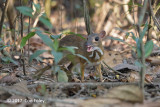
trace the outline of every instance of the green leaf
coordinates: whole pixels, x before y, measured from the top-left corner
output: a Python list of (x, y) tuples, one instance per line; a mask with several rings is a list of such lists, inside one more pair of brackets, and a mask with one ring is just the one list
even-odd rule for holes
[(57, 52), (53, 50), (51, 52), (54, 57), (55, 64), (57, 64), (63, 57), (63, 53), (61, 52)]
[(141, 42), (144, 36), (148, 29), (148, 22), (146, 22), (142, 32), (140, 32), (140, 42)]
[(2, 57), (2, 60), (5, 62), (11, 62), (15, 64), (15, 65), (19, 65), (18, 64), (16, 61), (9, 57)]
[(40, 31), (41, 30), (40, 27), (35, 27), (30, 29), (32, 30), (30, 31), (35, 30), (39, 30)]
[(113, 37), (108, 37), (108, 39), (116, 40), (121, 42), (125, 43), (125, 41), (119, 38)]
[(33, 9), (29, 7), (25, 6), (19, 6), (15, 8), (21, 13), (26, 16), (28, 16), (32, 17), (33, 15), (32, 16)]
[(78, 49), (78, 47), (70, 46), (65, 46), (60, 48), (57, 50), (62, 51), (66, 50), (72, 53), (73, 54), (75, 54), (75, 49)]
[(61, 70), (59, 71), (58, 72), (58, 82), (68, 82), (68, 78), (66, 72), (65, 72)]
[(144, 47), (145, 49), (145, 58), (147, 58), (151, 53), (153, 49), (153, 47), (154, 45), (152, 40), (148, 41), (147, 41)]
[(79, 54), (73, 54), (85, 60), (90, 64), (91, 62), (85, 57)]
[(23, 48), (25, 45), (28, 39), (34, 36), (35, 34), (35, 32), (31, 32), (26, 35), (28, 36), (23, 37), (20, 45), (20, 48)]
[(32, 63), (30, 62), (41, 54), (47, 51), (45, 50), (38, 50), (32, 54), (29, 59), (29, 63)]
[(129, 32), (126, 32), (125, 40), (126, 39), (129, 37)]
[(39, 31), (36, 31), (36, 34), (42, 39), (44, 43), (52, 49), (53, 49), (53, 44), (52, 40), (48, 37), (49, 36), (41, 33), (43, 32)]
[(40, 84), (40, 88), (38, 88), (38, 92), (39, 92), (43, 95), (45, 95), (46, 91), (46, 85), (44, 84)]
[(133, 48), (135, 48), (135, 47), (129, 44), (123, 40), (119, 38), (113, 37), (108, 37), (108, 39), (116, 40), (120, 42), (122, 42)]
[(52, 25), (48, 18), (46, 18), (43, 16), (42, 15), (39, 19), (44, 25), (50, 29), (52, 29), (53, 26)]
[(51, 35), (50, 38), (54, 40), (56, 39), (60, 39), (62, 35), (63, 34), (58, 34), (60, 35)]

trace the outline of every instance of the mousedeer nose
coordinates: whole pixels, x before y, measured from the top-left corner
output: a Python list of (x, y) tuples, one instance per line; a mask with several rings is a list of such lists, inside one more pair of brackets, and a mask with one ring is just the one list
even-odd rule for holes
[(85, 46), (88, 46), (88, 43), (86, 41)]

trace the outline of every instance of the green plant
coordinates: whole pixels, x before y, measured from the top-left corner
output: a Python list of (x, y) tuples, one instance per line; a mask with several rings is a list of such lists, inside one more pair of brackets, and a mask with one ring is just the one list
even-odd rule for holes
[[(140, 45), (143, 41), (143, 37), (144, 38), (146, 33), (148, 29), (148, 23), (147, 21), (144, 25), (144, 27), (142, 31), (141, 33), (140, 31), (140, 35), (142, 35), (138, 37), (137, 38), (133, 32), (126, 32), (119, 28), (115, 28), (119, 30), (120, 30), (120, 31), (125, 33), (126, 34), (126, 38), (125, 36), (126, 40), (129, 36), (131, 36), (133, 40), (134, 40), (136, 44), (134, 45), (130, 44), (119, 38), (111, 37), (109, 37), (109, 39), (116, 40), (124, 43), (131, 47), (132, 47), (132, 48), (135, 52), (136, 54), (137, 52), (137, 58), (140, 59), (142, 55)], [(145, 41), (144, 43), (145, 57), (146, 58), (150, 55), (153, 49), (153, 47), (154, 45), (152, 40), (148, 41)]]
[[(20, 42), (20, 47), (21, 49), (25, 46), (27, 41), (36, 34), (41, 38), (46, 45), (50, 47), (50, 50), (38, 50), (30, 56), (29, 61), (30, 64), (32, 60), (36, 58), (41, 54), (45, 52), (50, 52), (54, 57), (54, 64), (52, 68), (54, 72), (54, 73), (58, 73), (58, 81), (61, 82), (67, 82), (68, 80), (68, 78), (66, 74), (63, 70), (61, 70), (58, 64), (58, 62), (62, 59), (64, 55), (63, 50), (68, 51), (73, 55), (80, 57), (88, 61), (89, 63), (88, 59), (83, 56), (79, 54), (75, 54), (75, 50), (74, 49), (78, 48), (76, 47), (71, 46), (65, 47), (59, 47), (59, 40), (62, 34), (73, 34), (77, 36), (79, 36), (83, 38), (84, 40), (84, 37), (79, 34), (76, 34), (72, 32), (63, 32), (63, 33), (59, 35), (51, 35), (52, 34), (48, 32), (45, 32), (49, 34), (50, 34), (50, 38), (42, 32), (37, 27), (33, 27), (32, 30), (32, 32), (28, 33), (24, 38), (23, 36), (21, 43)], [(41, 14), (41, 8), (39, 4), (32, 4), (35, 6), (36, 10), (35, 14), (33, 16), (33, 12), (34, 12), (32, 8), (24, 6), (17, 7), (17, 11), (18, 9), (22, 14), (26, 16), (30, 16), (32, 19), (36, 20), (37, 16), (38, 17), (40, 21), (50, 28), (52, 28), (52, 26), (50, 22), (45, 16), (46, 16), (45, 13), (42, 12), (42, 15), (39, 14)], [(39, 16), (40, 15), (40, 18)]]
[[(38, 4), (33, 4), (35, 3), (31, 4), (36, 8), (35, 12), (31, 7), (24, 6), (20, 6), (16, 7), (17, 10), (25, 16), (29, 16), (30, 17), (34, 20), (35, 20), (36, 23), (38, 20), (44, 24), (44, 25), (50, 29), (54, 28), (53, 27), (46, 15), (46, 13), (42, 10), (40, 5)], [(34, 26), (35, 28), (35, 25)]]

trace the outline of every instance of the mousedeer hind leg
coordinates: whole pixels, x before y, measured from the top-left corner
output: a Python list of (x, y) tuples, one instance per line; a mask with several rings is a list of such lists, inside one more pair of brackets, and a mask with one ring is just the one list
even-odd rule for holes
[[(65, 57), (57, 64), (60, 65), (61, 70), (65, 71), (68, 77), (69, 80), (68, 81), (70, 82), (70, 81), (72, 81), (72, 72), (71, 71), (74, 65), (71, 61), (68, 60), (67, 56)], [(65, 65), (69, 64), (68, 67), (66, 66)], [(70, 64), (69, 63), (70, 63)]]
[(81, 73), (81, 82), (84, 82), (84, 76), (85, 64), (84, 63), (80, 63)]

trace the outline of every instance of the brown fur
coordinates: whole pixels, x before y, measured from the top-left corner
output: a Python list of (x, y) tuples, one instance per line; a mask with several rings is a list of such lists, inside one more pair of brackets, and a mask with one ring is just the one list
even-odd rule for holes
[[(87, 52), (87, 46), (91, 46), (100, 48), (104, 54), (104, 50), (102, 46), (102, 39), (105, 35), (105, 31), (104, 31), (99, 34), (94, 34), (96, 33), (89, 35), (87, 39), (82, 39), (81, 37), (74, 35), (68, 35), (61, 39), (60, 42), (60, 46), (73, 46), (78, 48), (79, 49), (75, 49), (75, 53), (78, 54), (82, 55), (87, 58), (90, 62), (95, 64), (96, 68), (96, 69), (99, 73), (100, 79), (101, 82), (103, 78), (102, 79), (101, 66), (101, 64), (100, 63), (103, 58), (103, 54), (100, 54), (102, 53), (96, 50), (93, 53), (93, 55), (91, 58), (90, 56), (92, 53), (93, 52)], [(73, 66), (77, 64), (78, 63), (80, 63), (82, 76), (81, 77), (82, 83), (84, 80), (84, 69), (86, 64), (86, 60), (83, 59), (79, 57), (75, 56), (75, 57), (71, 59), (75, 59), (72, 62)], [(66, 63), (67, 62), (69, 62), (68, 58), (65, 56), (71, 54), (69, 52), (65, 52), (65, 55), (63, 59), (61, 60), (59, 64), (63, 64), (62, 65)], [(96, 51), (97, 53), (99, 57), (98, 58), (100, 59), (95, 59), (96, 55)], [(95, 41), (95, 37), (99, 37), (99, 41)]]

